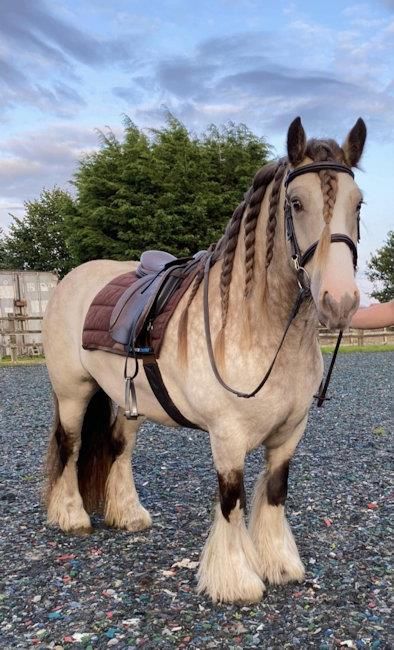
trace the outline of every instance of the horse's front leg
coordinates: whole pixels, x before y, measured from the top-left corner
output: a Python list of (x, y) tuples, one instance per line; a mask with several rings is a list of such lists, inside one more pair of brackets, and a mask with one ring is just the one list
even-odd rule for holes
[(292, 532), (285, 516), (284, 507), (287, 494), (287, 485), (290, 460), (304, 431), (306, 424), (306, 417), (297, 427), (291, 437), (278, 447), (270, 446), (275, 444), (275, 437), (271, 438), (266, 450), (267, 470), (262, 473), (257, 482), (254, 493), (249, 528), (251, 536), (259, 556), (259, 566), (262, 574), (270, 583), (277, 584), (302, 580), (305, 572)]
[(259, 574), (258, 558), (245, 524), (244, 516), (245, 506), (245, 496), (243, 480), (243, 473), (245, 454), (245, 446), (239, 439), (239, 435), (222, 437), (211, 433), (211, 442), (214, 461), (218, 476), (220, 503), (215, 506), (214, 522), (202, 553), (198, 575), (198, 591), (207, 593), (214, 602), (257, 601), (262, 597), (264, 586)]

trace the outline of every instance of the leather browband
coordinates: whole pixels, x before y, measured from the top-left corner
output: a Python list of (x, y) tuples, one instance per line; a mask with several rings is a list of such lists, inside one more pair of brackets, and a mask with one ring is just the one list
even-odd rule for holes
[(290, 171), (287, 176), (284, 183), (286, 188), (292, 180), (298, 176), (306, 173), (317, 172), (325, 170), (329, 170), (346, 173), (350, 175), (354, 178), (354, 174), (352, 170), (347, 166), (343, 164), (330, 161), (322, 161), (308, 164)]

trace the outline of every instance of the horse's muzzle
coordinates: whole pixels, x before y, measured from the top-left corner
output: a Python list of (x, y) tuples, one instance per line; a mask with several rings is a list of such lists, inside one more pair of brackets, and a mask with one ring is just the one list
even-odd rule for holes
[(338, 302), (328, 291), (325, 291), (320, 298), (318, 306), (318, 313), (319, 319), (328, 329), (338, 329), (342, 330), (349, 326), (351, 318), (359, 306), (359, 301), (360, 297), (358, 291), (354, 291), (353, 295), (345, 293)]

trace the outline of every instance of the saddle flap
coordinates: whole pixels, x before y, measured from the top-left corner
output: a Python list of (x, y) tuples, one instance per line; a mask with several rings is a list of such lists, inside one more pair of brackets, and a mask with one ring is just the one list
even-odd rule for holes
[(143, 310), (145, 304), (149, 297), (150, 292), (144, 291), (151, 280), (148, 276), (136, 280), (127, 290), (122, 293), (115, 306), (110, 317), (109, 332), (113, 340), (124, 345), (129, 344), (130, 330), (135, 328), (135, 324)]
[(113, 340), (124, 345), (130, 344), (134, 346), (137, 338), (147, 320), (153, 305), (168, 275), (172, 269), (153, 276), (148, 275), (138, 279), (124, 292), (118, 301), (111, 315), (109, 331)]

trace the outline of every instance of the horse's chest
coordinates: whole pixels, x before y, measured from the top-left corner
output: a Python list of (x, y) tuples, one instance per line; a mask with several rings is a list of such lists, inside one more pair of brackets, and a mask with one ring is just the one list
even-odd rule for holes
[(265, 385), (257, 396), (248, 400), (242, 400), (247, 403), (242, 405), (242, 410), (247, 428), (250, 442), (250, 448), (256, 447), (268, 437), (277, 431), (287, 432), (290, 436), (295, 426), (304, 418), (310, 407), (313, 397), (319, 386), (323, 371), (323, 364), (319, 350), (316, 354), (297, 363), (291, 363), (280, 365), (272, 374)]

